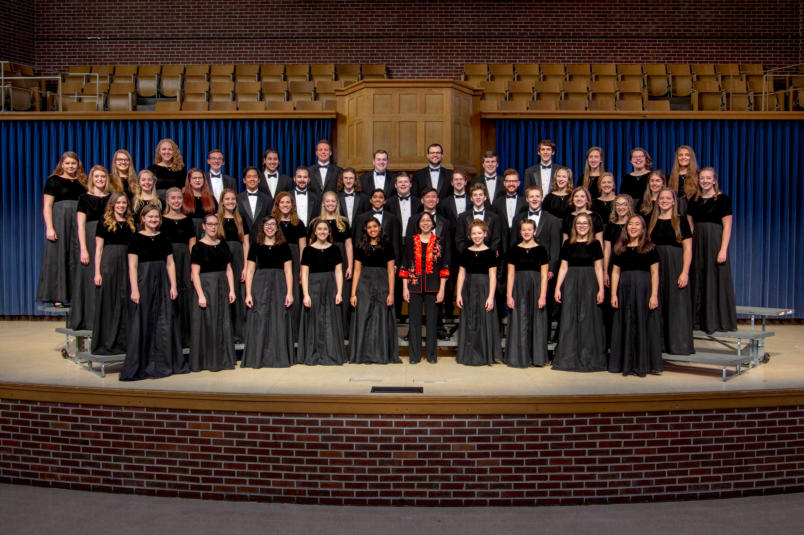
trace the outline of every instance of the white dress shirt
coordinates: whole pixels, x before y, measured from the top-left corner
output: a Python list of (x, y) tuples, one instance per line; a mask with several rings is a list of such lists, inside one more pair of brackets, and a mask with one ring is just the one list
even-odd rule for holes
[[(328, 171), (328, 167), (319, 167), (320, 180), (321, 184), (322, 192), (324, 189), (327, 175)], [(319, 166), (328, 166), (330, 162), (324, 162), (318, 161)]]
[(543, 195), (546, 196), (550, 192), (550, 188), (552, 180), (552, 163), (550, 164), (551, 166), (547, 168), (544, 168), (542, 163), (540, 160), (540, 168), (541, 184), (543, 191)]
[(253, 191), (249, 191), (247, 188), (247, 198), (249, 203), (251, 214), (252, 219), (254, 219), (256, 214), (256, 209), (258, 198), (257, 194), (259, 190)]
[(377, 174), (376, 169), (373, 175), (374, 181), (374, 185), (375, 189), (381, 189), (385, 190), (385, 183), (387, 172), (386, 172), (381, 175)]
[(440, 166), (436, 168), (430, 167), (429, 168), (431, 185), (434, 189), (438, 190), (438, 186), (440, 177)]
[(456, 209), (456, 215), (460, 215), (466, 210), (467, 204), (466, 194), (464, 191), (461, 198), (454, 194), (454, 201)]
[(399, 201), (400, 211), (402, 222), (402, 228), (403, 236), (406, 236), (406, 232), (409, 219), (411, 215), (411, 205), (410, 194), (405, 198), (399, 197)]
[(516, 197), (510, 198), (512, 197), (506, 197), (506, 213), (508, 220), (508, 224), (509, 228), (512, 225), (516, 209), (517, 199)]
[(305, 190), (306, 195), (298, 195), (298, 191), (297, 189), (296, 204), (297, 214), (300, 220), (304, 221), (305, 227), (308, 223), (308, 210), (309, 194), (309, 189)]
[(272, 173), (265, 169), (264, 174), (269, 191), (273, 199), (276, 197), (276, 191), (278, 184), (278, 170)]
[(496, 175), (492, 177), (484, 176), (485, 183), (487, 191), (487, 195), (490, 200), (494, 200), (494, 196), (496, 191), (497, 176)]
[(347, 216), (350, 226), (353, 224), (353, 210), (355, 198), (354, 191), (348, 192), (344, 190), (344, 199), (347, 211)]
[(222, 175), (220, 172), (216, 175), (210, 171), (209, 175), (212, 192), (215, 199), (220, 203), (222, 193), (224, 188), (223, 183)]

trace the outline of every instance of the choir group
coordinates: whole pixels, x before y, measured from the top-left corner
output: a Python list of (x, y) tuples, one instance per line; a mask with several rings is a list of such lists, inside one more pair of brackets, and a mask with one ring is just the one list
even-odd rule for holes
[[(582, 174), (554, 162), (555, 144), (548, 139), (538, 143), (538, 162), (521, 175), (511, 168), (498, 175), (498, 157), (493, 151), (483, 154), (481, 177), (442, 167), (443, 149), (436, 143), (427, 148), (428, 165), (411, 174), (390, 172), (387, 151), (376, 151), (372, 170), (359, 176), (354, 169), (335, 166), (329, 141), (317, 143), (315, 165), (296, 168), (293, 178), (279, 172), (280, 154), (266, 149), (260, 166), (243, 170), (244, 191), (237, 193), (237, 180), (223, 173), (224, 153), (209, 150), (206, 170), (186, 167), (177, 143), (165, 138), (156, 146), (154, 164), (136, 173), (129, 151), (115, 151), (110, 170), (96, 164), (86, 174), (77, 153), (65, 152), (44, 187), (45, 244), (36, 300), (70, 307), (70, 328), (92, 330), (92, 354), (126, 354), (119, 380), (154, 378), (192, 371), (232, 369), (237, 363), (235, 344), (244, 344), (241, 367), (400, 362), (397, 331), (403, 301), (408, 303), (409, 363), (422, 360), (422, 320), (426, 321), (425, 359), (436, 362), (437, 337), (446, 335), (443, 319), (460, 309), (457, 362), (468, 365), (544, 366), (549, 363), (548, 342), (557, 341), (551, 364), (554, 369), (643, 375), (662, 371), (662, 353), (692, 354), (694, 328), (709, 332), (736, 329), (736, 310), (729, 258), (732, 213), (730, 198), (719, 190), (716, 170), (699, 166), (691, 146), (678, 147), (669, 175), (656, 168), (645, 148), (631, 150), (632, 172), (621, 178), (617, 195), (614, 175), (606, 171), (600, 146), (588, 149)], [(504, 350), (499, 329), (507, 315)]]

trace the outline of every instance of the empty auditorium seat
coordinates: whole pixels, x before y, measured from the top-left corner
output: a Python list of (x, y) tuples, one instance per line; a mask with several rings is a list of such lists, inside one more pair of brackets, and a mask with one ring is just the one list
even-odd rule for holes
[(156, 97), (158, 90), (158, 83), (161, 70), (161, 65), (140, 65), (138, 68), (136, 80), (136, 90), (138, 95), (144, 97)]
[(703, 80), (695, 80), (693, 91), (693, 109), (703, 111), (719, 111), (723, 109), (723, 93), (717, 80), (705, 74)]
[(386, 64), (362, 64), (361, 71), (362, 75), (362, 79), (366, 80), (377, 79), (386, 79), (387, 75)]
[(501, 111), (514, 111), (518, 112), (525, 111), (528, 109), (529, 100), (510, 100), (508, 101), (502, 101), (499, 106)]
[(242, 100), (237, 100), (237, 109), (241, 111), (265, 111), (266, 107), (266, 103), (264, 101)]
[(293, 102), (297, 111), (323, 111), (323, 101), (311, 101), (301, 100)]
[(668, 73), (666, 64), (661, 63), (643, 64), (643, 70), (645, 75), (646, 87), (648, 95), (662, 97), (667, 95), (670, 90), (670, 78)]
[(158, 100), (155, 105), (155, 111), (168, 113), (173, 112), (177, 112), (181, 110), (181, 106), (179, 100)]
[(205, 101), (186, 101), (182, 102), (181, 109), (183, 111), (209, 111), (208, 102), (204, 100)]
[(556, 110), (558, 107), (558, 102), (561, 96), (561, 81), (553, 79), (553, 80), (540, 81), (534, 83), (535, 97), (535, 101), (552, 101), (555, 105)]
[(585, 80), (590, 83), (592, 77), (591, 66), (587, 63), (571, 63), (565, 65), (566, 72), (569, 80), (578, 81)]
[(517, 64), (515, 67), (516, 76), (518, 81), (528, 81), (533, 82), (541, 80), (541, 72), (539, 64)]
[(640, 83), (644, 83), (644, 76), (642, 64), (625, 63), (617, 64), (618, 81), (639, 81)]
[(63, 110), (70, 112), (91, 112), (98, 111), (97, 107), (95, 102), (87, 102), (83, 101), (79, 102), (71, 101), (65, 101), (63, 104)]
[(722, 84), (726, 78), (738, 78), (744, 80), (744, 75), (740, 72), (739, 65), (735, 63), (730, 63), (726, 64), (715, 64), (715, 69), (719, 75)]
[[(205, 81), (186, 81), (184, 89), (184, 103), (189, 102), (200, 102), (202, 101), (206, 103), (208, 100), (209, 82)], [(185, 109), (184, 104), (181, 109)]]
[(514, 68), (513, 64), (507, 63), (509, 64), (489, 64), (488, 66), (490, 75), (492, 80), (497, 81), (510, 81), (514, 80)]
[(260, 94), (261, 84), (257, 81), (237, 81), (235, 84), (235, 93), (238, 103), (246, 101), (260, 101)]
[(714, 64), (691, 64), (690, 67), (692, 71), (693, 79), (696, 84), (700, 81), (716, 81), (720, 84), (720, 77), (716, 71)]
[(331, 81), (335, 79), (335, 64), (310, 64), (310, 76), (313, 81), (323, 80), (327, 80)]
[(588, 100), (589, 88), (590, 80), (582, 76), (578, 79), (572, 80), (565, 80), (562, 84), (561, 88), (562, 94), (562, 99), (584, 100), (584, 101)]
[(343, 81), (325, 80), (319, 80), (314, 82), (315, 84), (315, 99), (325, 103), (331, 101), (335, 102), (335, 89), (343, 87)]
[(480, 87), (484, 90), (481, 101), (481, 105), (486, 111), (490, 111), (499, 109), (499, 103), (507, 98), (507, 93), (506, 86), (508, 82), (504, 81), (482, 81)]
[(360, 64), (337, 64), (335, 68), (337, 80), (344, 82), (345, 85), (356, 82), (360, 80)]
[(751, 107), (753, 95), (744, 79), (740, 77), (725, 76), (722, 72), (722, 81), (721, 88), (725, 93), (725, 99), (726, 109), (733, 111), (748, 111)]
[(310, 81), (289, 81), (288, 84), (289, 99), (293, 101), (312, 100), (314, 91), (314, 82)]
[(265, 103), (267, 111), (294, 111), (294, 103), (291, 101), (266, 101)]
[(233, 101), (218, 100), (216, 101), (209, 101), (209, 111), (233, 111), (237, 110), (237, 104)]
[(257, 64), (236, 64), (234, 75), (235, 82), (257, 82), (259, 79), (260, 66)]
[(261, 87), (263, 100), (268, 101), (287, 101), (287, 82), (281, 81), (263, 81)]
[(176, 97), (179, 95), (182, 85), (185, 69), (184, 65), (163, 65), (161, 71), (159, 86), (159, 93), (164, 96), (172, 97)]
[(604, 64), (592, 64), (591, 67), (592, 74), (595, 81), (602, 81), (607, 80), (616, 81), (617, 75), (616, 65), (613, 63), (606, 63)]
[(112, 82), (134, 82), (138, 67), (135, 65), (117, 65), (114, 69), (114, 73), (112, 77)]
[(599, 80), (592, 81), (590, 85), (590, 104), (589, 109), (599, 111), (615, 109), (616, 93), (616, 80), (607, 76), (606, 78)]
[(310, 66), (309, 64), (285, 64), (285, 80), (289, 81), (309, 81)]
[(534, 94), (533, 81), (509, 81), (507, 84), (507, 90), (510, 101), (515, 102), (521, 102), (526, 106), (529, 101), (533, 99)]
[(661, 99), (663, 100), (649, 100), (646, 102), (645, 109), (648, 111), (670, 111), (671, 109), (669, 100)]
[(215, 102), (233, 102), (235, 82), (229, 81), (220, 81), (214, 82), (214, 81), (210, 83), (209, 92), (209, 99), (210, 103)]
[(590, 100), (588, 108), (589, 111), (615, 111), (615, 104), (614, 95), (611, 95), (611, 100)]
[[(116, 67), (112, 65), (93, 65), (91, 68), (91, 72), (98, 75), (96, 81), (108, 83), (112, 82), (112, 75)], [(95, 80), (95, 77), (89, 77)]]
[(184, 72), (184, 78), (185, 82), (196, 82), (198, 81), (203, 82), (209, 80), (209, 65), (186, 65)]
[(639, 101), (639, 108), (642, 109), (647, 98), (647, 95), (640, 81), (636, 79), (631, 79), (629, 80), (621, 80), (617, 82), (617, 95), (619, 101)]
[(586, 111), (587, 109), (588, 103), (586, 99), (578, 98), (570, 98), (566, 99), (559, 100), (559, 111)]
[(689, 64), (668, 64), (667, 66), (670, 74), (671, 90), (672, 97), (686, 97), (691, 95), (692, 89), (692, 72)]
[(260, 67), (260, 77), (263, 82), (269, 81), (276, 82), (280, 82), (284, 80), (285, 66), (282, 64), (262, 64)]
[(543, 99), (541, 100), (535, 100), (528, 103), (528, 110), (541, 111), (558, 111), (558, 100), (548, 99)]
[(616, 103), (616, 111), (643, 111), (643, 103), (638, 100), (618, 100)]
[(542, 81), (556, 81), (560, 82), (566, 80), (566, 72), (564, 63), (558, 64), (548, 64), (542, 63), (540, 66), (542, 77)]
[(489, 81), (489, 76), (488, 65), (485, 63), (469, 63), (464, 65), (462, 75), (462, 80), (478, 85), (482, 81)]
[(230, 82), (233, 80), (234, 72), (234, 64), (223, 64), (221, 65), (211, 65), (209, 73), (209, 81), (213, 83), (216, 82)]

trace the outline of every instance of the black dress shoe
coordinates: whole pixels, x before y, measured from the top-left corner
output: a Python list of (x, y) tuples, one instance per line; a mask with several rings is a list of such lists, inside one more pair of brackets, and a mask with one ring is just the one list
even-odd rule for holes
[(450, 335), (446, 330), (445, 328), (441, 327), (440, 327), (437, 332), (437, 336), (439, 340), (448, 340), (450, 339)]
[(437, 363), (437, 359), (435, 358), (427, 358), (427, 362), (431, 364), (435, 364)]
[(409, 333), (408, 333), (403, 336), (402, 335), (402, 340), (407, 341), (409, 341)]

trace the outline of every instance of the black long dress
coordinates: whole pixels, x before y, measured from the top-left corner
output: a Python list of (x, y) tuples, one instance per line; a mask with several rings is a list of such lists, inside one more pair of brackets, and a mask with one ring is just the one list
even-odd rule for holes
[[(590, 176), (588, 184), (587, 189), (593, 199), (598, 197), (600, 195), (599, 184), (599, 175), (597, 176)], [(578, 185), (583, 185), (583, 173), (578, 174)]]
[(208, 245), (202, 242), (196, 243), (191, 254), (191, 263), (200, 266), (200, 278), (202, 290), (206, 299), (206, 308), (198, 306), (197, 295), (192, 317), (190, 352), (190, 367), (192, 371), (210, 370), (215, 371), (235, 368), (235, 353), (228, 298), (229, 287), (225, 268), (232, 262), (231, 253), (227, 245), (222, 241), (215, 245)]
[(290, 310), (292, 326), (292, 339), (295, 343), (298, 339), (299, 327), (303, 305), (301, 296), (300, 273), (300, 254), (298, 242), (300, 238), (306, 238), (306, 227), (300, 219), (294, 226), (290, 221), (280, 221), (279, 225), (291, 251), (293, 276), (292, 280), (294, 301)]
[(69, 321), (69, 328), (76, 330), (92, 330), (94, 319), (95, 302), (97, 290), (94, 281), (95, 266), (94, 262), (96, 245), (95, 237), (99, 220), (103, 217), (109, 195), (98, 196), (85, 193), (78, 198), (77, 212), (85, 214), (85, 243), (89, 257), (89, 262), (85, 265), (80, 262), (80, 243), (77, 229), (75, 241), (76, 250), (75, 255), (74, 272), (72, 276), (72, 288)]
[(72, 279), (75, 264), (78, 260), (74, 246), (74, 240), (77, 244), (76, 233), (76, 211), (79, 197), (86, 192), (86, 188), (76, 179), (67, 179), (52, 174), (46, 181), (43, 194), (53, 196), (54, 200), (52, 208), (52, 223), (57, 235), (57, 241), (44, 240), (41, 268), (39, 275), (36, 301), (42, 302), (56, 302), (67, 303), (71, 301)]
[(133, 232), (127, 223), (115, 223), (113, 230), (109, 230), (102, 220), (97, 227), (97, 237), (103, 238), (104, 244), (102, 252), (100, 269), (102, 280), (101, 286), (97, 289), (91, 351), (94, 355), (113, 355), (124, 354), (127, 350), (128, 316), (128, 302), (130, 298), (130, 284), (129, 280), (127, 251)]
[(387, 241), (380, 245), (371, 247), (367, 252), (355, 247), (355, 261), (361, 262), (361, 273), (355, 293), (358, 300), (351, 321), (349, 359), (352, 363), (400, 363), (394, 306), (386, 306), (386, 299), (389, 293), (387, 263), (396, 259), (392, 246)]
[(252, 307), (248, 309), (245, 336), (245, 349), (242, 360), (241, 366), (254, 368), (271, 367), (288, 367), (294, 363), (294, 342), (290, 309), (285, 307), (285, 297), (287, 293), (287, 286), (284, 269), (285, 262), (292, 261), (291, 251), (287, 243), (276, 245), (254, 244), (249, 251), (248, 260), (255, 262), (256, 268), (252, 282)]
[[(346, 279), (346, 273), (348, 258), (346, 250), (346, 240), (352, 238), (352, 233), (348, 222), (344, 220), (345, 230), (339, 230), (334, 219), (327, 221), (333, 241), (340, 251), (343, 262), (343, 271), (344, 275), (343, 288), (344, 303), (341, 308), (344, 333), (346, 334), (350, 333), (350, 322), (352, 314), (352, 307), (346, 302), (351, 294), (352, 284), (352, 279)], [(311, 244), (314, 239), (312, 226), (307, 228), (308, 233), (307, 242)]]
[[(614, 311), (611, 305), (611, 290), (610, 286), (604, 286), (604, 300), (601, 306), (603, 314), (606, 336), (606, 349), (610, 348), (611, 336), (611, 329)], [(621, 224), (609, 222), (605, 225), (603, 234), (604, 242), (604, 248), (606, 243), (613, 249), (614, 245), (620, 236), (625, 224)], [(610, 257), (607, 272), (610, 280), (613, 265)]]
[(650, 172), (647, 172), (641, 175), (635, 175), (631, 173), (624, 175), (620, 185), (620, 189), (619, 193), (623, 194), (627, 194), (631, 196), (635, 204), (641, 200), (648, 185)]
[(310, 365), (340, 365), (347, 361), (345, 353), (341, 306), (335, 304), (335, 296), (337, 289), (334, 273), (335, 266), (344, 262), (338, 247), (332, 245), (324, 249), (318, 249), (311, 246), (306, 247), (302, 255), (301, 264), (309, 267), (308, 292), (312, 302), (310, 307), (303, 307), (301, 318), (297, 351), (297, 363)]
[[(245, 339), (246, 317), (246, 309), (244, 301), (245, 293), (245, 283), (241, 281), (241, 276), (245, 267), (245, 261), (243, 245), (239, 238), (236, 223), (234, 218), (224, 218), (222, 222), (224, 235), (224, 239), (232, 254), (232, 266), (234, 281), (235, 292), (237, 299), (231, 305), (231, 317), (233, 330), (234, 340), (236, 344), (242, 343)], [(244, 225), (243, 232), (245, 237), (249, 234), (249, 229)]]
[[(684, 288), (678, 288), (678, 278), (683, 268), (683, 252), (682, 245), (677, 239), (670, 220), (657, 219), (656, 224), (651, 234), (651, 241), (655, 244), (660, 262), (660, 298), (662, 314), (663, 349), (665, 353), (687, 355), (695, 352), (693, 344), (693, 320), (691, 291), (689, 282)], [(692, 237), (689, 225), (685, 218), (679, 218), (679, 229), (683, 240)]]
[(732, 214), (731, 202), (728, 196), (722, 193), (715, 198), (693, 200), (689, 202), (688, 212), (694, 223), (692, 271), (694, 328), (710, 333), (717, 331), (736, 331), (736, 302), (730, 264), (730, 253), (723, 264), (717, 263), (717, 256), (720, 249), (723, 232), (722, 218)]
[(176, 275), (176, 282), (178, 295), (175, 301), (174, 313), (178, 318), (180, 330), (181, 347), (190, 347), (190, 329), (193, 305), (197, 302), (191, 279), (191, 266), (189, 245), (190, 239), (194, 237), (195, 233), (191, 219), (186, 216), (180, 219), (163, 218), (161, 232), (168, 237), (172, 245)]
[(119, 378), (122, 381), (126, 381), (165, 377), (173, 374), (189, 372), (189, 367), (181, 346), (179, 321), (173, 311), (174, 303), (170, 296), (170, 283), (167, 270), (167, 258), (173, 254), (172, 244), (164, 232), (152, 237), (137, 233), (132, 237), (127, 254), (138, 256), (137, 283), (140, 296), (139, 303), (129, 302), (129, 325), (126, 356)]
[(514, 265), (515, 275), (512, 295), (516, 306), (510, 311), (506, 342), (505, 362), (508, 366), (522, 368), (532, 366), (544, 366), (548, 359), (547, 348), (549, 333), (549, 317), (547, 307), (539, 309), (538, 302), (541, 292), (541, 267), (549, 263), (547, 250), (539, 245), (525, 249), (521, 245), (510, 248), (506, 258), (509, 265)]
[(618, 307), (614, 312), (611, 340), (611, 351), (608, 371), (625, 375), (635, 374), (642, 377), (649, 372), (656, 373), (662, 371), (662, 349), (661, 312), (660, 308), (649, 310), (651, 288), (650, 266), (659, 262), (659, 255), (654, 248), (644, 253), (639, 253), (636, 247), (628, 247), (621, 255), (612, 255), (612, 263), (620, 268), (619, 284), (617, 289)]
[(553, 192), (546, 195), (542, 203), (543, 209), (560, 219), (564, 217), (569, 209), (570, 199), (570, 194), (559, 195)]
[(162, 166), (157, 164), (153, 164), (147, 168), (155, 175), (156, 179), (155, 189), (157, 190), (160, 197), (164, 198), (164, 191), (172, 187), (183, 188), (186, 181), (187, 171), (184, 167), (176, 171), (172, 170), (171, 168)]
[(466, 272), (461, 295), (463, 299), (463, 307), (460, 314), (460, 327), (458, 333), (457, 363), (474, 366), (491, 365), (501, 357), (502, 350), (499, 335), (499, 324), (496, 308), (486, 312), (485, 305), (489, 292), (489, 269), (498, 265), (494, 251), (487, 249), (480, 251), (473, 251), (466, 247), (459, 256), (459, 264)]
[(605, 330), (601, 306), (596, 303), (598, 284), (593, 264), (604, 257), (599, 241), (594, 240), (590, 243), (571, 243), (567, 240), (561, 250), (561, 261), (568, 261), (568, 269), (561, 288), (562, 298), (558, 341), (553, 362), (553, 369), (572, 371), (601, 371), (607, 369), (606, 343)]

